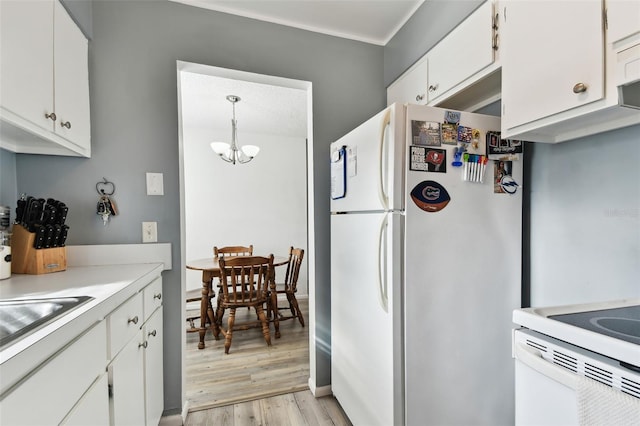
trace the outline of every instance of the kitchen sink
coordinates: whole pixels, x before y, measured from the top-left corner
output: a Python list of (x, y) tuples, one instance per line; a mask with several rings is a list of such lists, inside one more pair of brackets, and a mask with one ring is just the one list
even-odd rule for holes
[(0, 300), (0, 347), (5, 345), (29, 333), (77, 307), (93, 299), (93, 297), (85, 296), (70, 297), (16, 300)]

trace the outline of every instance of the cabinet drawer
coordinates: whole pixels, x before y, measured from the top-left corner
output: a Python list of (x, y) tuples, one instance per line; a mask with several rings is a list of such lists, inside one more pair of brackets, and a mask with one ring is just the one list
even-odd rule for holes
[(148, 320), (155, 310), (162, 305), (162, 279), (158, 278), (153, 282), (146, 287), (143, 291), (144, 305), (144, 321)]
[(143, 297), (142, 293), (138, 293), (114, 311), (108, 318), (109, 354), (109, 359), (113, 359), (128, 341), (139, 331), (143, 321)]
[(103, 320), (87, 332), (54, 355), (45, 363), (35, 370), (12, 391), (0, 399), (0, 424), (7, 425), (38, 424), (59, 424), (62, 420), (97, 378), (105, 372), (106, 358), (106, 326)]

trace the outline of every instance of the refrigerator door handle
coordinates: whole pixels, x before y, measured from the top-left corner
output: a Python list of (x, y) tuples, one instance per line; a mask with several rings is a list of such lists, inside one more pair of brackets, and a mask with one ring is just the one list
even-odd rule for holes
[(388, 215), (385, 215), (381, 223), (380, 228), (378, 242), (378, 298), (381, 308), (386, 312), (388, 312), (388, 297), (387, 295), (388, 287), (386, 266), (387, 264), (387, 252), (388, 248), (387, 239)]
[(389, 200), (388, 194), (385, 191), (385, 180), (388, 181), (384, 167), (386, 139), (385, 135), (386, 133), (386, 129), (390, 126), (391, 120), (391, 110), (389, 107), (385, 113), (382, 120), (380, 133), (379, 154), (379, 196), (384, 210), (388, 210)]

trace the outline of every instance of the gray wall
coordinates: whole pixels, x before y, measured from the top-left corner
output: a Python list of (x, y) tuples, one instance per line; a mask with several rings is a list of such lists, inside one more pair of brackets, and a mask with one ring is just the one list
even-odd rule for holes
[(74, 21), (79, 27), (85, 36), (89, 39), (93, 38), (92, 2), (89, 0), (61, 0), (61, 2), (69, 13)]
[[(93, 38), (89, 44), (92, 131), (92, 159), (84, 159), (29, 155), (16, 155), (18, 191), (57, 198), (69, 204), (70, 244), (140, 243), (142, 221), (158, 221), (158, 241), (172, 243), (173, 270), (164, 273), (165, 315), (165, 409), (179, 410), (181, 390), (180, 340), (182, 336), (180, 286), (180, 239), (176, 60), (181, 60), (313, 82), (314, 149), (315, 185), (314, 191), (316, 234), (316, 337), (323, 342), (330, 342), (329, 205), (329, 176), (328, 145), (385, 106), (385, 93), (383, 82), (383, 48), (163, 1), (93, 1)], [(114, 198), (121, 213), (104, 227), (95, 212), (98, 199), (94, 186), (103, 177), (113, 181), (117, 188)], [(324, 349), (317, 349), (317, 386), (330, 384), (330, 354)], [(164, 172), (164, 196), (146, 196), (145, 172)]]
[(0, 149), (0, 205), (11, 207), (10, 217), (12, 222), (15, 218), (15, 212), (16, 202), (18, 197), (16, 179), (16, 154), (12, 152)]
[(529, 272), (525, 277), (525, 284), (531, 287), (530, 306), (544, 306), (594, 302), (640, 296), (640, 177), (638, 141), (640, 137), (640, 126), (633, 126), (554, 145), (540, 144), (528, 144), (526, 148), (530, 166), (530, 181), (524, 189), (529, 195), (530, 209), (525, 215), (525, 221), (529, 221), (527, 268)]

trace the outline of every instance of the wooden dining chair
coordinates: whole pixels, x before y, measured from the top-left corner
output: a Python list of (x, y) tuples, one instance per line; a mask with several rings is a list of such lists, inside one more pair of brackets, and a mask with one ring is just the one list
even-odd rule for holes
[[(233, 331), (240, 330), (261, 326), (263, 335), (266, 342), (270, 347), (271, 343), (269, 328), (269, 321), (264, 310), (264, 306), (267, 302), (269, 282), (273, 272), (273, 254), (268, 257), (256, 256), (220, 256), (218, 261), (220, 269), (220, 283), (221, 291), (218, 303), (219, 308), (218, 315), (219, 327), (225, 337), (225, 353), (228, 354), (232, 341)], [(235, 324), (236, 309), (242, 307), (255, 308), (258, 321)], [(227, 309), (229, 310), (226, 329), (220, 320)]]
[[(216, 259), (220, 256), (251, 256), (253, 253), (253, 245), (247, 246), (230, 246), (220, 247), (214, 246), (213, 249), (214, 259)], [(214, 286), (212, 281), (208, 297), (208, 305), (209, 309), (207, 309), (206, 322), (202, 327), (213, 326), (214, 319), (212, 314), (213, 310), (211, 302), (216, 293), (214, 289), (216, 286), (219, 290), (219, 283)], [(195, 312), (188, 311), (187, 313), (186, 320), (188, 324), (187, 333), (198, 332), (202, 329), (196, 326), (195, 321), (201, 318), (201, 312)], [(195, 289), (187, 291), (185, 301), (187, 306), (195, 302), (201, 302), (203, 290), (199, 289)], [(214, 332), (215, 338), (218, 338), (215, 331)]]
[[(279, 321), (297, 318), (301, 325), (305, 326), (303, 315), (299, 307), (296, 297), (297, 285), (300, 269), (304, 256), (304, 250), (299, 248), (290, 247), (289, 254), (289, 260), (286, 271), (284, 281), (275, 283), (275, 294), (272, 289), (270, 296), (271, 296), (268, 308), (268, 314), (270, 318), (276, 319), (276, 314)], [(274, 300), (273, 302), (274, 293), (276, 298), (280, 294), (285, 294), (288, 302), (288, 306), (278, 306), (277, 301), (274, 303), (277, 308), (273, 313)], [(281, 310), (290, 311), (290, 315), (280, 313)]]

